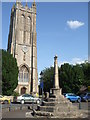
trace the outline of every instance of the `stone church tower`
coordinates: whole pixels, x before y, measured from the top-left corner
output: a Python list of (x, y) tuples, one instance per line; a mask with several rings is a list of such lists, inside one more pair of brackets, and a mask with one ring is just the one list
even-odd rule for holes
[(17, 63), (19, 68), (18, 83), (18, 85), (16, 89), (14, 90), (16, 91), (20, 94), (29, 93), (38, 93), (38, 82), (37, 65), (37, 42), (36, 24), (36, 4), (37, 3), (33, 2), (31, 8), (28, 7), (27, 2), (25, 6), (25, 7), (20, 3), (22, 2), (16, 2), (13, 6), (11, 10), (11, 14), (10, 27), (8, 39), (8, 51), (17, 59)]

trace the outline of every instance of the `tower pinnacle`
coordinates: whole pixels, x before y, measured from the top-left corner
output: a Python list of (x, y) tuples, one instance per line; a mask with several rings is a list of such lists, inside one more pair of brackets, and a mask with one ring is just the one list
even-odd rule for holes
[(36, 6), (35, 0), (34, 0), (32, 5), (35, 6)]
[(16, 0), (16, 3), (21, 3), (21, 0)]
[(26, 1), (26, 7), (27, 5), (27, 0)]

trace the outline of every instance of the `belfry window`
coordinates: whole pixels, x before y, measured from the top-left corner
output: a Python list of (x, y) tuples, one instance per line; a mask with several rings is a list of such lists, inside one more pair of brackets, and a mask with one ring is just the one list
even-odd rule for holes
[(28, 15), (27, 19), (27, 23), (30, 24), (30, 17)]
[(31, 20), (29, 16), (27, 18), (27, 26), (29, 32), (30, 30), (30, 24)]
[(21, 22), (24, 23), (25, 22), (25, 18), (23, 14), (21, 17)]
[(19, 82), (28, 82), (29, 80), (29, 72), (26, 66), (22, 66), (20, 69), (19, 74)]
[(25, 16), (23, 15), (21, 15), (21, 29), (24, 30), (25, 24)]

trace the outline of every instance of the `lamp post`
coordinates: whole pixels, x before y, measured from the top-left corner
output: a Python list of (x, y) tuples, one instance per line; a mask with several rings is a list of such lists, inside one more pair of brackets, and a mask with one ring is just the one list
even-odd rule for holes
[(43, 72), (41, 70), (40, 77), (41, 75), (40, 86), (42, 90), (42, 100), (43, 98), (43, 81), (42, 76), (43, 78)]

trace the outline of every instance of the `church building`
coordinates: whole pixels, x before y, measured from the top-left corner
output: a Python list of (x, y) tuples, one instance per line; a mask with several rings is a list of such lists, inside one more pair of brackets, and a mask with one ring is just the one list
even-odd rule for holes
[(33, 2), (31, 8), (28, 7), (27, 2), (25, 6), (22, 5), (22, 3), (17, 1), (13, 6), (11, 10), (10, 26), (8, 40), (8, 49), (7, 49), (11, 55), (12, 54), (17, 60), (17, 63), (19, 68), (18, 81), (18, 85), (16, 89), (14, 90), (20, 94), (29, 93), (27, 94), (34, 93), (38, 93), (38, 81), (37, 64), (37, 41), (36, 24), (36, 4), (37, 3)]

